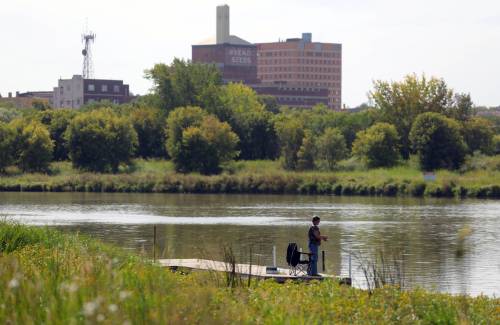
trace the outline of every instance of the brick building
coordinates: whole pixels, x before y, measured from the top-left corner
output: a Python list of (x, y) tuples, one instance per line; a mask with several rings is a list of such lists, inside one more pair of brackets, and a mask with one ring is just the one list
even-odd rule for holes
[(258, 82), (257, 77), (257, 53), (256, 46), (249, 43), (245, 44), (239, 41), (239, 44), (223, 43), (225, 44), (192, 45), (192, 61), (211, 64), (215, 64), (221, 72), (222, 78), (225, 83), (234, 82), (242, 82), (248, 84)]
[(303, 34), (302, 38), (289, 39), (285, 42), (262, 43), (252, 44), (234, 35), (230, 35), (229, 22), (229, 6), (217, 6), (217, 23), (215, 45), (211, 39), (208, 44), (192, 45), (192, 62), (215, 64), (221, 71), (223, 82), (242, 82), (253, 88), (257, 93), (275, 96), (279, 104), (297, 107), (311, 107), (317, 104), (322, 103), (334, 109), (341, 109), (341, 94), (342, 84), (341, 80), (342, 50), (342, 44), (312, 42), (312, 35), (308, 33)]
[(288, 39), (284, 42), (260, 43), (256, 44), (257, 48), (257, 77), (264, 83), (284, 82), (305, 89), (316, 88), (326, 88), (329, 90), (328, 99), (328, 106), (337, 109), (341, 109), (342, 77), (342, 44), (312, 42), (312, 35), (308, 33), (304, 33), (301, 38)]
[(29, 91), (22, 93), (16, 90), (15, 97), (13, 97), (11, 92), (8, 93), (8, 97), (2, 97), (0, 94), (0, 106), (7, 104), (17, 108), (29, 108), (33, 107), (34, 103), (42, 103), (46, 105), (52, 105), (52, 101), (53, 91)]
[(275, 97), (279, 105), (283, 105), (300, 108), (309, 108), (319, 104), (323, 104), (328, 106), (329, 98), (329, 91), (327, 88), (313, 87), (301, 87), (297, 85), (289, 84), (285, 82), (281, 83), (262, 83), (250, 85), (259, 95), (269, 95)]
[(57, 87), (54, 87), (52, 103), (54, 108), (79, 108), (87, 103), (108, 100), (113, 103), (117, 104), (121, 104), (129, 102), (133, 99), (129, 92), (129, 86), (121, 80), (87, 79), (83, 79), (82, 75), (75, 75), (70, 79), (59, 79)]
[(215, 45), (212, 40), (208, 40), (206, 44), (192, 45), (192, 61), (202, 63), (215, 64), (221, 72), (222, 78), (225, 83), (234, 82), (253, 83), (257, 83), (257, 55), (256, 46), (236, 36), (230, 34), (230, 24), (229, 5), (217, 6), (216, 21), (217, 23)]

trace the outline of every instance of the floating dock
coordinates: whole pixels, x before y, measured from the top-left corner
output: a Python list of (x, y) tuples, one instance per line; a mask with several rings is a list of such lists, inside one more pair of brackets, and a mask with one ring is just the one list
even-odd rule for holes
[(337, 276), (325, 274), (320, 274), (320, 276), (296, 275), (290, 274), (290, 270), (285, 268), (277, 268), (277, 272), (267, 273), (266, 266), (245, 264), (234, 264), (234, 271), (233, 268), (233, 264), (226, 262), (202, 259), (159, 259), (155, 261), (160, 265), (175, 270), (182, 268), (196, 270), (223, 272), (232, 272), (245, 277), (251, 277), (259, 279), (273, 279), (279, 282), (284, 282), (288, 280), (299, 281), (305, 281), (331, 279), (337, 279), (340, 283), (350, 285), (352, 280), (349, 278), (342, 278)]

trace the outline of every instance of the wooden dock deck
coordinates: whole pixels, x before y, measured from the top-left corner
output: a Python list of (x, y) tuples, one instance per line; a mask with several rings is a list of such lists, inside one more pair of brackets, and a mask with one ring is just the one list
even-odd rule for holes
[[(283, 268), (278, 268), (278, 273), (266, 273), (266, 266), (243, 264), (235, 264), (235, 273), (247, 277), (249, 276), (260, 279), (273, 279), (279, 282), (283, 282), (287, 280), (298, 280), (303, 281), (331, 279), (338, 279), (341, 283), (350, 284), (350, 279), (346, 283), (347, 278), (342, 278), (332, 275), (324, 274), (320, 274), (320, 276), (296, 275), (291, 275), (289, 269)], [(232, 265), (229, 263), (218, 261), (202, 259), (160, 259), (156, 261), (159, 265), (173, 269), (184, 268), (196, 270), (201, 270), (223, 272), (232, 272)]]

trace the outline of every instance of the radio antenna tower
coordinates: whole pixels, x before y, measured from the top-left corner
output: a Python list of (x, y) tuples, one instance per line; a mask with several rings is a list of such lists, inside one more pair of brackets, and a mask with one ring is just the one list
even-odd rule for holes
[(97, 35), (89, 31), (87, 26), (86, 30), (82, 36), (82, 41), (84, 44), (84, 48), (82, 51), (82, 55), (84, 56), (83, 67), (83, 72), (82, 74), (84, 79), (93, 79), (94, 77), (93, 65), (92, 56), (92, 49), (91, 47)]

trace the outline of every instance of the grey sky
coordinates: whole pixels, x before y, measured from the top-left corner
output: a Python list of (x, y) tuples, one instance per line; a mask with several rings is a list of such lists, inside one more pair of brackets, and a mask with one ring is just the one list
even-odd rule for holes
[(391, 0), (370, 1), (366, 0), (311, 0), (307, 1), (241, 0), (214, 1), (210, 0), (143, 0), (139, 1), (119, 0), (93, 0), (79, 1), (57, 0), (4, 0), (0, 5), (0, 92), (4, 97), (8, 91), (48, 90), (55, 86), (59, 77), (67, 78), (82, 72), (81, 35), (87, 17), (90, 27), (97, 35), (94, 52), (95, 77), (125, 79), (134, 93), (144, 94), (152, 86), (143, 77), (143, 70), (159, 62), (169, 63), (174, 57), (191, 58), (191, 45), (215, 35), (215, 6), (224, 3), (231, 5), (231, 33), (252, 42), (263, 42), (300, 36), (302, 32), (311, 32), (315, 41), (343, 43), (343, 102), (350, 106), (355, 106), (365, 101), (374, 79), (397, 80), (412, 72), (442, 77), (458, 92), (470, 92), (477, 105), (500, 106), (500, 1), (490, 0), (421, 0), (417, 1)]

